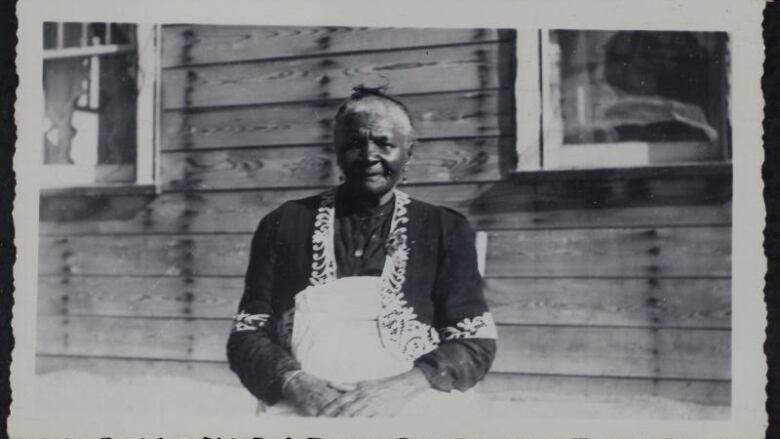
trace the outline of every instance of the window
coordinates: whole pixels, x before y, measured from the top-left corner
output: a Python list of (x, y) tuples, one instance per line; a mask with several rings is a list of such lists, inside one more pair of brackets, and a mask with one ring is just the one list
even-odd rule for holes
[(45, 113), (43, 132), (43, 187), (63, 187), (105, 185), (149, 184), (153, 182), (154, 173), (156, 54), (156, 29), (152, 26), (115, 23), (58, 23), (46, 22), (43, 28), (44, 57), (43, 78)]
[[(532, 126), (535, 119), (542, 128), (537, 143), (529, 142), (531, 135), (519, 136), (527, 141), (518, 145), (521, 169), (557, 169), (623, 167), (714, 162), (730, 160), (730, 132), (728, 114), (728, 79), (727, 34), (720, 32), (603, 31), (552, 30), (538, 32), (538, 55), (533, 54), (533, 43), (526, 43), (518, 55), (521, 66), (523, 56), (534, 58), (541, 74), (535, 92), (541, 94), (538, 98), (529, 97), (534, 90), (518, 87), (519, 107), (527, 99), (539, 101), (541, 113), (521, 112), (518, 127)], [(532, 72), (532, 63), (527, 62), (526, 73)]]

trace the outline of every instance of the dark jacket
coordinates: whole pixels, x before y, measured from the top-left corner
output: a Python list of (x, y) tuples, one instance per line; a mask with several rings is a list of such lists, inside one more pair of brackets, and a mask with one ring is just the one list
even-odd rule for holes
[[(378, 324), (385, 347), (398, 356), (414, 361), (415, 367), (421, 369), (434, 388), (445, 391), (453, 389), (465, 390), (476, 384), (487, 373), (495, 354), (495, 328), (483, 295), (472, 231), (465, 217), (452, 210), (411, 199), (397, 191), (390, 233), (384, 244), (392, 262)], [(281, 399), (281, 378), (287, 372), (301, 368), (290, 353), (289, 346), (295, 295), (309, 285), (325, 282), (338, 276), (336, 267), (346, 255), (326, 251), (332, 236), (335, 191), (331, 190), (317, 196), (287, 202), (262, 219), (253, 238), (245, 288), (228, 342), (227, 352), (230, 365), (250, 392), (270, 405)]]

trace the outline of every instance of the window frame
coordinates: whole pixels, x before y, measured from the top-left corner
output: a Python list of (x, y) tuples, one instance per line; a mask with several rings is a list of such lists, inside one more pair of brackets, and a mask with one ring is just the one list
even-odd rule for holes
[[(557, 62), (560, 58), (560, 47), (550, 42), (550, 33), (559, 29), (541, 28), (533, 31), (517, 31), (517, 72), (515, 85), (517, 140), (516, 146), (517, 162), (516, 171), (550, 171), (666, 167), (727, 164), (731, 163), (731, 139), (714, 143), (710, 152), (720, 157), (711, 159), (691, 158), (701, 142), (623, 142), (563, 145), (563, 120), (560, 104), (560, 88), (554, 79), (561, 77), (557, 71)], [(731, 97), (727, 94), (724, 98), (723, 121), (731, 121)], [(666, 155), (674, 158), (655, 163), (650, 157), (652, 148), (652, 154)], [(726, 60), (724, 84), (728, 85), (730, 81), (730, 68)], [(730, 50), (730, 40), (726, 39), (724, 48), (727, 61)], [(730, 132), (719, 122), (721, 136), (730, 136)], [(616, 150), (624, 153), (616, 155)]]
[[(57, 48), (43, 50), (43, 61), (57, 59), (109, 56), (125, 53), (136, 53), (138, 73), (136, 80), (137, 93), (136, 98), (136, 124), (135, 163), (131, 165), (98, 164), (94, 166), (78, 166), (67, 164), (41, 164), (42, 175), (41, 190), (57, 192), (64, 190), (96, 189), (102, 187), (114, 188), (121, 187), (138, 187), (145, 190), (152, 186), (158, 191), (160, 128), (160, 110), (161, 44), (161, 25), (155, 24), (133, 23), (135, 31), (129, 44), (113, 44), (109, 42), (105, 44), (86, 45), (86, 26), (91, 23), (86, 22), (82, 23), (81, 47), (64, 47), (64, 22), (57, 22)], [(134, 173), (133, 178), (123, 181), (102, 180), (98, 177), (111, 173), (125, 174)], [(57, 177), (46, 180), (46, 175)]]

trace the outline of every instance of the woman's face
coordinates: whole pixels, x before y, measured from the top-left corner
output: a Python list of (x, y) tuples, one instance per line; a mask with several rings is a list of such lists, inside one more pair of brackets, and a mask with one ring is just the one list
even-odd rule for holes
[(401, 110), (383, 102), (371, 102), (361, 105), (359, 109), (345, 113), (336, 129), (334, 141), (338, 157), (338, 163), (344, 175), (346, 185), (360, 193), (380, 198), (393, 190), (402, 177), (403, 167), (412, 155), (412, 139), (411, 126), (405, 115)]

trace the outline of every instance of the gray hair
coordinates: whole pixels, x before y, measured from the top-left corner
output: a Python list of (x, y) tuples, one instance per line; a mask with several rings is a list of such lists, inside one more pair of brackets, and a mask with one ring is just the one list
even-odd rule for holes
[(353, 93), (343, 102), (339, 106), (333, 120), (333, 125), (334, 135), (344, 116), (356, 110), (361, 104), (369, 102), (380, 102), (401, 111), (409, 122), (411, 139), (414, 144), (414, 133), (415, 127), (413, 119), (409, 110), (406, 105), (396, 98), (384, 92), (387, 87), (381, 87), (375, 88), (365, 87), (362, 84), (353, 88)]

